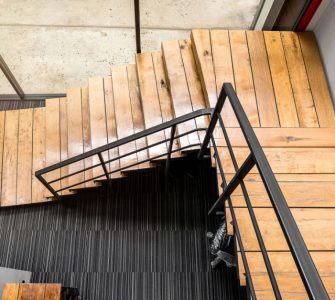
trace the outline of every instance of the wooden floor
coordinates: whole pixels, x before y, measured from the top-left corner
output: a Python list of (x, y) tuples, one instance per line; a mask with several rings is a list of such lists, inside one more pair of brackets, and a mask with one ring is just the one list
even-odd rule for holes
[[(192, 31), (190, 39), (163, 42), (161, 52), (136, 54), (136, 65), (113, 66), (109, 76), (89, 78), (87, 87), (72, 87), (68, 89), (66, 98), (46, 100), (45, 107), (0, 112), (0, 166), (1, 192), (0, 207), (53, 201), (50, 195), (34, 176), (35, 171), (52, 164), (198, 109), (215, 106), (223, 82), (231, 82), (235, 88), (250, 121), (261, 143), (331, 298), (335, 298), (335, 241), (334, 237), (335, 211), (335, 113), (315, 38), (312, 33), (274, 32), (196, 29)], [(303, 299), (307, 297), (280, 227), (255, 168), (248, 177), (246, 182), (256, 214), (284, 299)], [(240, 190), (236, 190), (233, 196), (233, 202), (258, 298), (263, 299), (274, 298), (261, 254), (251, 226), (245, 203)], [(229, 103), (225, 103), (222, 115), (239, 162), (249, 154)], [(170, 132), (167, 130), (102, 154), (106, 160), (169, 137)], [(161, 154), (168, 148), (163, 144), (111, 163), (108, 170), (115, 170)], [(54, 188), (62, 188), (103, 174), (102, 168), (95, 168), (53, 184)], [(234, 172), (221, 132), (216, 129), (215, 136), (228, 181)], [(48, 176), (50, 180), (98, 163), (98, 156), (66, 167)], [(198, 149), (204, 133), (191, 133), (175, 142), (174, 149), (191, 146), (191, 150)], [(208, 126), (208, 118), (202, 117), (178, 126), (178, 133)], [(63, 196), (73, 194), (79, 189), (95, 187), (100, 183), (91, 181), (62, 192)], [(128, 171), (154, 167), (155, 161), (128, 168)], [(239, 275), (241, 286), (245, 284), (243, 264), (239, 261)], [(117, 179), (127, 176), (127, 172), (115, 172), (111, 179)], [(184, 153), (177, 151), (173, 157), (182, 157)], [(229, 225), (229, 232), (233, 235), (233, 228)], [(227, 217), (229, 222), (230, 214), (227, 208)], [(222, 180), (218, 174), (219, 186)]]
[(30, 300), (34, 299), (37, 300), (61, 300), (61, 284), (34, 284), (20, 283), (22, 284), (16, 283), (7, 283), (4, 287), (2, 296), (2, 300)]

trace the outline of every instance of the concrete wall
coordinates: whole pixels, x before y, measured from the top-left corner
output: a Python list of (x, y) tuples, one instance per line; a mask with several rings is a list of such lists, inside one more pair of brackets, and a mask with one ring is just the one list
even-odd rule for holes
[(316, 36), (320, 50), (326, 72), (332, 96), (333, 102), (335, 98), (335, 32), (334, 34), (335, 26), (335, 1), (324, 1), (322, 6), (319, 8), (319, 12), (315, 15), (308, 29), (313, 30)]
[[(68, 86), (82, 86), (87, 84), (87, 76), (109, 75), (111, 65), (125, 63), (133, 63), (135, 48), (133, 0), (4, 0), (0, 0), (0, 52), (24, 89), (27, 93), (54, 92), (64, 92)], [(161, 40), (189, 38), (189, 32), (190, 28), (209, 27), (238, 28), (248, 28), (251, 24), (261, 0), (140, 0), (142, 35), (142, 47), (144, 51), (159, 50)], [(0, 73), (0, 93), (12, 93), (12, 89)]]

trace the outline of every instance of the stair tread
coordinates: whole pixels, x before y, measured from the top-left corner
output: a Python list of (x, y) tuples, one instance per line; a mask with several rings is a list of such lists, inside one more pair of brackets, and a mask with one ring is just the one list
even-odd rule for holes
[[(67, 90), (67, 123), (68, 127), (67, 134), (67, 144), (68, 158), (73, 157), (82, 154), (84, 150), (83, 139), (83, 133), (82, 110), (82, 93), (81, 88), (71, 88)], [(68, 178), (68, 182), (69, 186), (76, 184), (85, 180), (85, 176), (84, 172), (82, 172)], [(69, 165), (68, 168), (68, 174), (78, 171), (82, 170), (84, 167), (84, 161), (79, 161)], [(79, 188), (85, 186), (82, 184), (80, 185), (76, 185), (75, 188)]]
[(19, 121), (18, 144), (18, 154), (17, 169), (18, 171), (16, 183), (17, 187), (16, 202), (18, 204), (24, 204), (31, 203), (32, 195), (32, 187), (31, 183), (32, 179), (32, 153), (33, 131), (33, 109), (25, 109), (19, 111)]
[[(142, 107), (145, 125), (145, 128), (149, 128), (163, 123), (162, 111), (158, 92), (157, 88), (155, 72), (152, 55), (151, 53), (142, 53), (136, 55), (136, 62), (139, 84)], [(151, 158), (152, 158), (165, 152), (167, 152), (166, 144), (164, 143), (157, 146), (149, 148), (149, 154)], [(147, 137), (148, 144), (150, 145), (165, 139), (167, 138), (163, 130)]]
[[(104, 83), (102, 77), (90, 77), (89, 80), (89, 105), (90, 117), (91, 139), (91, 143), (92, 149), (102, 146), (108, 143), (106, 122), (105, 107)], [(93, 178), (100, 176), (98, 179), (105, 179), (103, 170), (101, 166), (93, 168)], [(92, 159), (93, 166), (94, 165), (100, 164), (99, 158), (96, 154)], [(108, 153), (103, 153), (103, 158), (106, 162), (109, 158)]]
[[(278, 285), (284, 299), (309, 299), (292, 256), (290, 252), (269, 252), (270, 261), (273, 268)], [(262, 256), (261, 252), (247, 252), (246, 255), (252, 277), (253, 284), (256, 291), (257, 299), (274, 299), (271, 285)], [(312, 258), (328, 293), (332, 300), (335, 296), (335, 279), (333, 275), (335, 271), (335, 252), (310, 252)], [(239, 271), (241, 283), (245, 285), (245, 273), (241, 257), (239, 252)]]
[[(178, 41), (162, 42), (162, 50), (165, 64), (166, 72), (172, 99), (172, 105), (175, 117), (179, 117), (185, 114), (193, 111), (192, 103), (189, 91), (181, 53), (180, 46)], [(181, 148), (186, 147), (200, 143), (199, 135), (195, 132), (179, 138)], [(178, 134), (186, 133), (196, 128), (195, 120), (191, 120), (186, 122), (182, 123), (177, 126)]]
[[(135, 133), (134, 128), (129, 89), (128, 75), (126, 66), (113, 66), (112, 69), (113, 94), (114, 98), (114, 105), (115, 111), (116, 127), (118, 139), (122, 139)], [(121, 168), (138, 163), (137, 154), (133, 154), (120, 159), (120, 164)], [(119, 147), (119, 154), (124, 155), (128, 153), (136, 150), (136, 146), (135, 141)], [(138, 169), (138, 166), (134, 166), (127, 169)]]
[(16, 187), (17, 165), (17, 154), (19, 117), (19, 110), (15, 110), (11, 111), (7, 111), (5, 117), (4, 143), (3, 154), (2, 177), (1, 205), (1, 206), (5, 206), (16, 205)]

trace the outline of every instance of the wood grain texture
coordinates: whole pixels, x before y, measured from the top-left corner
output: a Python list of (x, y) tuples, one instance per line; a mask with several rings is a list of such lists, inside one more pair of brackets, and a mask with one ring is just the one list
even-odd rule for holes
[[(81, 154), (84, 152), (83, 137), (83, 131), (82, 108), (82, 97), (80, 88), (71, 88), (67, 90), (67, 108), (68, 132), (67, 136), (68, 146), (68, 158), (73, 157)], [(82, 172), (68, 178), (69, 185), (73, 185), (85, 180), (85, 176), (84, 172)], [(84, 167), (84, 160), (68, 165), (69, 174), (75, 172), (82, 170)], [(85, 186), (82, 184), (81, 185), (77, 185), (73, 188), (81, 188)]]
[(19, 290), (19, 284), (17, 283), (6, 283), (3, 288), (2, 299), (3, 300), (16, 300), (18, 296)]
[[(174, 115), (172, 105), (172, 101), (170, 93), (168, 87), (168, 80), (167, 80), (164, 68), (163, 56), (161, 52), (153, 52), (152, 57), (156, 82), (157, 89), (160, 105), (162, 117), (162, 122), (166, 122), (173, 119)], [(179, 149), (180, 147), (178, 139), (175, 139), (174, 142), (173, 149)], [(172, 157), (180, 157), (183, 155), (178, 151), (174, 153), (173, 152)], [(165, 137), (170, 137), (171, 130), (166, 128), (165, 133)]]
[[(153, 59), (151, 53), (142, 53), (136, 55), (136, 62), (137, 70), (143, 115), (144, 116), (145, 128), (149, 128), (162, 123), (163, 121), (161, 108), (159, 94), (158, 95)], [(158, 142), (164, 140), (166, 137), (164, 131), (160, 131), (147, 137), (148, 146)], [(167, 148), (165, 142), (157, 146), (149, 148), (149, 154), (151, 158), (166, 152)]]
[(54, 284), (50, 283), (45, 285), (45, 293), (44, 300), (60, 300), (61, 298), (61, 284), (56, 283)]
[(298, 35), (305, 65), (311, 90), (317, 114), (320, 127), (335, 127), (335, 117), (334, 106), (333, 106), (322, 62), (316, 40), (313, 32), (299, 32)]
[(45, 201), (45, 195), (47, 191), (43, 184), (35, 177), (35, 172), (45, 167), (45, 129), (46, 131), (45, 124), (45, 108), (34, 108), (33, 125), (33, 150), (32, 173), (32, 203)]
[[(132, 116), (134, 129), (134, 133), (142, 132), (145, 128), (144, 120), (141, 106), (137, 76), (136, 65), (127, 65), (127, 70), (129, 87), (129, 91), (131, 107)], [(141, 151), (137, 153), (138, 161), (143, 161), (149, 159), (149, 154), (147, 149)], [(142, 148), (147, 146), (147, 142), (146, 138), (142, 138), (135, 141), (136, 149), (138, 150)], [(139, 169), (146, 168), (150, 168), (151, 166), (149, 161), (139, 165)]]
[[(334, 233), (335, 219), (335, 210), (328, 208), (291, 208), (291, 212), (296, 222), (306, 244), (308, 249), (311, 251), (335, 251), (335, 237)], [(289, 249), (273, 208), (254, 208), (254, 210), (257, 220), (267, 251), (289, 251)], [(243, 241), (244, 246), (246, 251), (260, 251), (257, 239), (253, 229), (249, 213), (247, 208), (236, 208), (234, 209), (238, 222), (240, 231)], [(231, 224), (230, 214), (227, 214), (227, 222)]]
[(17, 300), (28, 300), (32, 299), (37, 300), (44, 300), (45, 289), (45, 285), (44, 284), (40, 284), (34, 283), (36, 284), (20, 284), (19, 292)]
[[(118, 138), (117, 133), (115, 111), (114, 103), (113, 88), (112, 80), (111, 76), (105, 76), (104, 79), (104, 88), (105, 98), (106, 112), (107, 130), (107, 134), (108, 142), (115, 142)], [(120, 168), (120, 160), (116, 160), (108, 164), (110, 171), (114, 171)], [(109, 150), (109, 159), (113, 159), (119, 156), (119, 147)], [(112, 179), (113, 178), (122, 178), (123, 176), (121, 172), (115, 172), (110, 175)]]
[(207, 102), (207, 107), (215, 107), (217, 100), (217, 91), (215, 73), (214, 74), (213, 58), (210, 39), (210, 31), (207, 29), (198, 29), (192, 30), (191, 37), (192, 45), (198, 70), (199, 70), (200, 77), (205, 98)]
[[(89, 101), (90, 119), (91, 137), (91, 141), (92, 149), (96, 148), (103, 145), (107, 144), (108, 141), (107, 136), (107, 130), (105, 110), (104, 88), (103, 77), (94, 77), (89, 79)], [(102, 176), (98, 179), (104, 179), (104, 173), (102, 167), (98, 165), (98, 167), (93, 168), (93, 177)], [(93, 165), (100, 164), (99, 157), (95, 155), (92, 160)], [(106, 162), (108, 159), (108, 154), (104, 153), (103, 157)]]
[[(254, 128), (254, 131), (262, 147), (301, 147), (322, 148), (335, 147), (335, 130), (331, 128), (260, 128)], [(248, 147), (244, 136), (240, 128), (227, 128), (227, 132), (232, 146), (241, 147)], [(216, 146), (226, 146), (225, 139), (216, 139)]]
[[(2, 172), (3, 159), (4, 141), (5, 123), (5, 113), (6, 112), (2, 111), (0, 113), (0, 196), (1, 194), (1, 190)], [(0, 198), (0, 207), (1, 205), (1, 196)]]
[[(68, 138), (68, 116), (67, 105), (68, 99), (64, 97), (59, 99), (59, 113), (60, 147), (60, 160), (63, 161), (69, 158), (68, 151), (68, 145), (69, 147)], [(61, 188), (65, 188), (69, 186), (70, 184), (70, 178), (65, 178), (60, 181)], [(69, 174), (69, 166), (67, 165), (60, 169), (61, 176), (65, 176)], [(62, 196), (70, 195), (74, 193), (69, 190), (64, 190), (60, 192)]]
[[(117, 134), (119, 139), (129, 136), (134, 134), (134, 128), (130, 97), (129, 92), (128, 75), (126, 66), (116, 66), (112, 68), (112, 78), (113, 86), (114, 102)], [(133, 154), (120, 159), (120, 166), (123, 168), (130, 165), (138, 163), (137, 154)], [(136, 145), (134, 141), (119, 147), (119, 154), (124, 155), (128, 153), (136, 150)], [(138, 166), (134, 166), (127, 169), (133, 170), (134, 169), (138, 169)]]
[[(206, 102), (202, 88), (200, 78), (196, 66), (196, 64), (192, 48), (191, 41), (189, 40), (179, 40), (179, 45), (186, 77), (189, 93), (192, 105), (193, 111), (206, 108)], [(196, 119), (196, 124), (197, 128), (207, 128), (209, 124), (209, 120), (208, 116), (203, 116)], [(205, 131), (199, 131), (198, 133), (200, 140), (204, 140), (203, 139), (205, 135)]]
[(257, 104), (254, 87), (248, 47), (245, 31), (229, 31), (229, 35), (232, 52), (232, 57), (235, 79), (236, 92), (250, 122), (253, 127), (260, 127)]
[[(266, 156), (274, 173), (278, 173), (311, 174), (309, 173), (318, 174), (331, 174), (335, 173), (335, 148), (263, 148)], [(234, 173), (234, 171), (227, 148), (221, 147), (219, 151), (220, 157), (224, 170), (228, 173)], [(239, 165), (240, 166), (247, 157), (249, 153), (248, 148), (243, 148), (235, 147), (234, 152)], [(251, 171), (251, 173), (258, 173), (255, 167)]]
[(33, 109), (26, 109), (20, 110), (19, 117), (19, 126), (18, 149), (18, 161), (17, 166), (18, 170), (17, 183), (17, 204), (27, 204), (31, 203), (32, 199), (32, 164), (33, 154), (32, 150), (33, 136)]
[(17, 168), (18, 146), (19, 120), (19, 110), (14, 110), (12, 111), (7, 111), (6, 114), (5, 121), (4, 144), (3, 156), (2, 177), (1, 202), (1, 206), (7, 206), (16, 205), (16, 196)]
[(267, 31), (263, 32), (269, 63), (272, 79), (273, 86), (275, 95), (279, 117), (281, 127), (299, 127), (299, 121), (291, 84), (287, 67), (285, 55), (281, 39), (279, 32), (273, 32)]
[[(217, 95), (219, 95), (223, 85), (223, 83), (231, 83), (235, 89), (235, 83), (234, 72), (232, 63), (231, 50), (228, 30), (211, 30), (210, 32), (213, 60), (214, 69), (216, 81), (216, 85)], [(226, 127), (238, 127), (238, 123), (231, 106), (230, 102), (226, 101), (221, 114)]]
[[(91, 140), (90, 118), (89, 101), (89, 94), (88, 87), (84, 87), (83, 89), (82, 87), (82, 111), (83, 133), (83, 144), (84, 152), (86, 152), (92, 149)], [(93, 171), (94, 170), (90, 169), (84, 172), (85, 180), (88, 180), (93, 178)], [(84, 160), (84, 162), (85, 168), (89, 167), (93, 165), (93, 159), (94, 158), (90, 157)], [(90, 181), (85, 183), (85, 187), (94, 187), (97, 185), (92, 181)]]
[[(172, 105), (174, 112), (175, 117), (179, 117), (193, 111), (192, 103), (191, 99), (188, 85), (185, 72), (182, 58), (178, 41), (169, 41), (162, 43), (162, 49), (168, 81), (172, 99)], [(194, 145), (199, 143), (199, 137), (197, 133), (192, 133), (178, 139), (182, 148), (187, 146)], [(196, 128), (196, 124), (194, 120), (191, 120), (186, 122), (182, 123), (177, 126), (178, 134), (182, 134), (187, 132)]]
[(253, 78), (257, 102), (260, 123), (261, 127), (279, 127), (279, 121), (276, 102), (273, 89), (271, 76), (264, 39), (262, 31), (246, 31), (247, 40), (249, 51)]
[[(45, 133), (45, 144), (46, 154), (45, 152), (46, 160), (46, 166), (49, 166), (59, 162), (61, 158), (60, 122), (60, 99), (50, 99), (46, 100), (45, 113), (45, 124), (46, 128)], [(49, 181), (53, 180), (61, 176), (61, 172), (59, 169), (45, 174), (45, 180)], [(51, 185), (56, 190), (61, 188), (61, 183), (58, 181)], [(47, 190), (46, 197), (52, 197), (52, 194)]]
[(286, 60), (296, 104), (300, 126), (303, 127), (319, 127), (318, 118), (316, 112), (314, 103), (302, 55), (299, 40), (297, 34), (292, 32), (281, 32), (281, 37), (284, 49)]

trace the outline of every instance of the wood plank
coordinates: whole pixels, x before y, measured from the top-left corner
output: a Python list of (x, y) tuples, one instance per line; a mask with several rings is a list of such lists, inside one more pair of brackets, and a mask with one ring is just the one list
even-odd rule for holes
[(17, 283), (5, 283), (4, 288), (3, 286), (2, 300), (16, 300), (18, 296), (19, 290), (19, 286), (21, 286)]
[[(228, 30), (222, 30), (212, 29), (210, 32), (210, 37), (212, 49), (213, 61), (215, 75), (216, 81), (216, 85), (217, 95), (219, 95), (223, 85), (223, 83), (231, 83), (235, 89), (235, 82), (234, 73), (233, 69), (229, 36)], [(239, 126), (231, 105), (229, 101), (226, 101), (221, 114), (226, 127), (237, 127)], [(223, 134), (220, 132), (221, 136)]]
[[(290, 208), (291, 212), (296, 222), (306, 244), (308, 249), (311, 251), (335, 251), (335, 236), (334, 232), (335, 224), (335, 208)], [(267, 251), (289, 251), (289, 249), (282, 231), (274, 211), (272, 208), (254, 208), (255, 214)], [(256, 236), (254, 232), (249, 213), (247, 208), (234, 208), (235, 214), (238, 222), (239, 228), (243, 241), (245, 251), (260, 251)], [(227, 214), (227, 222), (231, 225), (231, 218), (230, 214)]]
[(319, 51), (315, 37), (313, 32), (299, 32), (298, 35), (305, 65), (316, 110), (320, 127), (335, 127), (335, 115), (334, 108), (330, 94), (328, 85)]
[[(91, 140), (90, 116), (89, 101), (89, 92), (88, 87), (84, 87), (83, 89), (82, 87), (82, 107), (83, 137), (83, 142), (84, 152), (86, 152), (92, 149)], [(93, 171), (94, 170), (90, 169), (84, 172), (85, 180), (92, 179), (93, 177)], [(84, 160), (84, 162), (85, 168), (89, 167), (93, 165), (93, 159), (94, 158), (90, 157)], [(90, 181), (85, 183), (85, 187), (94, 187), (98, 185), (92, 181)]]
[[(1, 194), (1, 190), (2, 172), (3, 159), (4, 141), (5, 123), (5, 111), (1, 111), (0, 114), (0, 196)], [(0, 207), (1, 205), (1, 196), (0, 198)]]
[[(335, 147), (335, 130), (331, 128), (260, 128), (254, 128), (254, 131), (262, 147), (305, 147), (318, 148)], [(248, 145), (240, 128), (227, 128), (227, 132), (232, 146), (239, 147), (245, 147)], [(216, 139), (216, 146), (226, 146), (226, 143), (224, 139)]]
[(297, 34), (292, 32), (281, 32), (281, 37), (283, 44), (286, 59), (290, 78), (295, 99), (298, 114), (299, 122), (301, 127), (319, 127), (319, 125), (314, 103), (310, 88), (306, 71)]
[[(192, 48), (191, 41), (189, 40), (180, 40), (179, 45), (186, 77), (191, 101), (192, 105), (193, 111), (206, 108), (206, 102), (202, 88), (201, 83), (196, 64)], [(195, 120), (197, 128), (207, 128), (209, 124), (209, 120), (208, 116), (204, 116), (196, 119)], [(205, 131), (199, 131), (198, 134), (201, 141), (203, 140), (205, 135)]]
[(17, 177), (17, 204), (27, 204), (31, 203), (32, 199), (32, 156), (33, 122), (33, 109), (22, 109), (19, 113), (19, 126), (18, 149), (18, 161), (17, 166), (19, 174)]
[[(133, 65), (127, 65), (127, 69), (129, 86), (129, 90), (131, 106), (132, 116), (134, 129), (134, 133), (142, 132), (145, 128), (144, 120), (141, 105), (138, 82), (137, 77), (136, 65), (132, 64)], [(136, 153), (139, 161), (149, 160), (149, 154), (147, 149)], [(135, 141), (136, 149), (138, 150), (147, 146), (147, 142), (146, 138), (142, 138)], [(148, 168), (152, 167), (149, 161), (138, 166), (141, 170), (143, 168)]]
[[(136, 55), (136, 62), (139, 84), (142, 108), (144, 117), (145, 128), (150, 128), (157, 125), (161, 124), (163, 122), (159, 96), (158, 94), (156, 80), (153, 62), (153, 59), (151, 53), (142, 53)], [(149, 148), (149, 154), (151, 158), (161, 154), (167, 151), (166, 144), (164, 143), (157, 146)], [(165, 133), (161, 131), (147, 137), (147, 141), (150, 146), (155, 143), (165, 139)]]
[[(157, 89), (160, 105), (162, 117), (162, 122), (166, 122), (173, 119), (174, 115), (172, 107), (172, 101), (170, 93), (168, 89), (168, 84), (164, 68), (163, 56), (161, 52), (153, 52), (152, 57), (156, 82)], [(179, 142), (176, 138), (174, 141), (173, 149), (179, 149), (180, 147)], [(181, 157), (182, 155), (180, 151), (178, 151), (172, 154), (172, 158), (175, 157)], [(171, 130), (166, 128), (165, 133), (165, 137), (170, 137)]]
[(299, 121), (294, 98), (292, 88), (286, 63), (286, 60), (280, 34), (279, 32), (272, 31), (263, 32), (271, 73), (273, 86), (276, 99), (277, 106), (279, 117), (281, 127), (299, 127)]
[(231, 46), (233, 67), (234, 71), (235, 78), (236, 92), (252, 126), (256, 127), (260, 126), (258, 114), (257, 102), (256, 100), (252, 74), (250, 61), (248, 48), (245, 31), (229, 31), (230, 42)]
[(260, 127), (280, 127), (276, 103), (272, 83), (271, 76), (264, 39), (262, 31), (246, 31), (247, 40), (249, 51), (253, 78), (256, 96), (259, 115)]
[[(312, 182), (299, 181), (295, 182), (279, 182), (279, 185), (283, 193), (289, 207), (313, 207), (318, 208), (335, 207), (335, 182)], [(273, 207), (270, 201), (263, 182), (254, 182), (246, 181), (245, 184), (253, 207)], [(232, 201), (235, 207), (246, 207), (246, 203), (244, 199), (242, 191), (239, 186), (234, 192), (232, 196)], [(308, 185), (308, 193), (306, 193), (306, 188)]]
[(2, 174), (1, 204), (1, 206), (7, 206), (16, 205), (16, 193), (17, 171), (18, 144), (19, 116), (19, 110), (14, 110), (12, 111), (6, 111), (5, 123), (4, 142)]
[[(104, 94), (103, 77), (94, 77), (89, 79), (89, 103), (90, 117), (91, 139), (91, 143), (92, 149), (99, 147), (108, 143), (107, 136), (106, 118), (105, 111), (105, 103)], [(93, 168), (93, 177), (102, 176), (98, 179), (104, 179), (104, 173), (102, 167), (98, 165), (98, 167)], [(100, 164), (99, 158), (96, 154), (92, 159), (93, 165)], [(103, 157), (106, 162), (108, 159), (108, 154), (104, 153)]]
[(210, 33), (208, 29), (198, 29), (192, 30), (191, 37), (193, 50), (195, 54), (196, 65), (199, 72), (200, 77), (205, 98), (207, 102), (207, 107), (215, 107), (217, 100), (217, 91), (215, 73), (214, 74), (213, 58), (210, 39)]
[(45, 124), (45, 107), (39, 108), (34, 108), (33, 125), (33, 147), (32, 152), (33, 150), (32, 158), (33, 156), (32, 167), (32, 202), (34, 203), (41, 202), (45, 201), (45, 195), (47, 191), (43, 184), (35, 177), (35, 172), (45, 167), (45, 129), (46, 131)]
[[(113, 142), (118, 139), (117, 134), (116, 123), (114, 103), (113, 89), (112, 80), (112, 76), (105, 76), (104, 79), (104, 87), (105, 97), (106, 113), (107, 129), (107, 133), (108, 143)], [(120, 168), (120, 160), (116, 160), (108, 164), (111, 171), (116, 170)], [(109, 158), (111, 159), (115, 158), (119, 156), (119, 147), (109, 150)], [(120, 178), (124, 177), (120, 171), (110, 174), (111, 178)]]
[[(67, 105), (68, 99), (65, 97), (59, 99), (59, 116), (60, 138), (60, 160), (62, 161), (66, 160), (69, 156), (68, 155), (68, 116)], [(70, 178), (66, 178), (61, 180), (60, 184), (62, 188), (68, 187), (70, 184)], [(60, 171), (61, 172), (61, 176), (65, 176), (69, 174), (69, 166), (67, 165), (63, 167), (62, 167)], [(73, 192), (69, 190), (65, 190), (61, 191), (61, 196), (64, 196), (73, 194)]]
[(42, 300), (44, 299), (45, 289), (45, 284), (38, 284), (36, 283), (32, 284), (20, 284), (19, 292), (17, 300), (28, 300), (32, 299), (37, 300)]
[[(134, 134), (134, 129), (132, 113), (130, 99), (129, 90), (127, 69), (125, 65), (123, 66), (118, 66), (112, 67), (112, 78), (113, 86), (114, 102), (117, 134), (119, 139), (129, 136)], [(120, 162), (121, 168), (134, 164), (138, 162), (136, 153), (121, 159), (120, 158)], [(124, 155), (137, 149), (134, 141), (119, 147), (119, 154)], [(138, 169), (138, 166), (134, 166), (127, 169), (129, 170)]]
[[(335, 173), (335, 148), (263, 148), (272, 169), (274, 173), (293, 173), (297, 174), (312, 173), (332, 174)], [(219, 148), (220, 158), (225, 172), (230, 173), (235, 173), (229, 157), (229, 154), (226, 148), (221, 147)], [(240, 166), (249, 153), (248, 148), (235, 148), (234, 151), (237, 160)], [(256, 168), (252, 168), (251, 173), (257, 173)]]
[[(61, 158), (61, 152), (60, 129), (60, 99), (52, 99), (46, 100), (45, 109), (45, 128), (46, 126), (45, 135), (45, 146), (46, 152), (45, 156), (46, 162), (46, 166), (49, 166), (59, 162)], [(47, 181), (51, 181), (61, 176), (61, 172), (59, 169), (48, 173), (44, 176)], [(61, 188), (61, 183), (58, 181), (51, 185), (56, 190)], [(52, 197), (52, 194), (47, 190), (46, 197)]]
[[(299, 275), (293, 258), (290, 252), (269, 252), (269, 256), (271, 264), (273, 267), (280, 289), (286, 297), (301, 299), (308, 299), (305, 293), (305, 289)], [(333, 275), (335, 268), (335, 252), (311, 252), (312, 258), (319, 272), (320, 276), (331, 299), (335, 298), (335, 278)], [(247, 252), (247, 257), (255, 288), (258, 294), (261, 292), (266, 292), (272, 290), (270, 281), (267, 275), (266, 269), (261, 252)], [(240, 264), (240, 274), (244, 274), (244, 270), (243, 265)]]
[[(68, 130), (67, 134), (68, 148), (68, 158), (73, 157), (81, 154), (84, 152), (83, 137), (83, 131), (82, 108), (82, 97), (80, 88), (71, 88), (67, 90), (67, 112)], [(84, 171), (80, 173), (75, 175), (68, 178), (68, 184), (72, 185), (76, 184), (85, 180), (85, 176)], [(84, 169), (84, 160), (68, 165), (68, 170), (69, 174), (75, 172), (79, 171)], [(81, 184), (74, 187), (77, 188), (81, 188), (85, 185)]]
[(44, 299), (47, 300), (60, 300), (61, 298), (61, 284), (55, 283), (57, 284), (52, 284), (50, 283), (45, 285), (45, 292)]
[[(169, 41), (162, 43), (162, 49), (166, 71), (172, 99), (172, 105), (175, 117), (179, 117), (185, 114), (192, 112), (193, 110), (192, 104), (182, 58), (178, 41)], [(179, 142), (182, 148), (192, 145), (200, 143), (198, 133), (193, 133), (186, 136), (179, 138)], [(178, 134), (182, 134), (187, 132), (196, 128), (196, 124), (194, 120), (192, 120), (179, 124), (177, 128)]]

